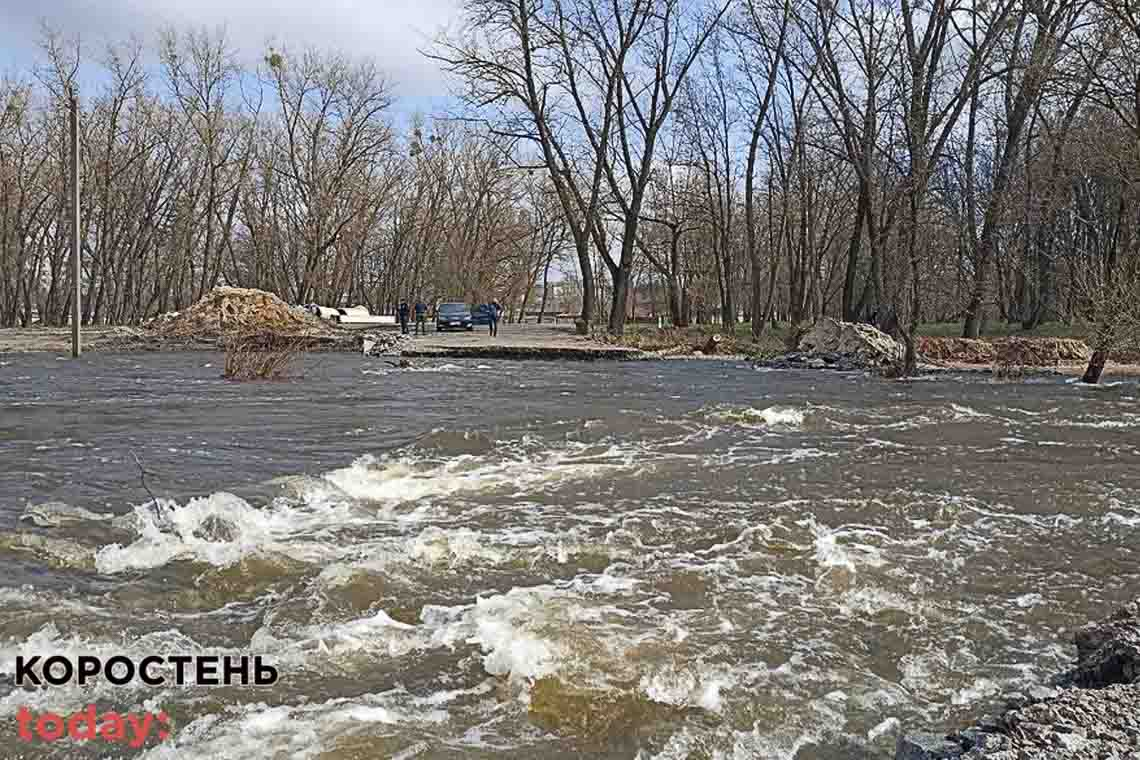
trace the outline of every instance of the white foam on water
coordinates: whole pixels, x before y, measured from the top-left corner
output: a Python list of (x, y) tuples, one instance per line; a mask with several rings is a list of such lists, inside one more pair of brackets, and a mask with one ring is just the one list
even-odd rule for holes
[(768, 427), (799, 428), (805, 423), (806, 414), (804, 410), (796, 407), (778, 406), (773, 406), (760, 409), (754, 407), (736, 408), (724, 408), (711, 411), (707, 416), (712, 419), (746, 425), (759, 423)]
[(398, 503), (434, 497), (509, 489), (514, 492), (523, 492), (568, 481), (606, 476), (639, 465), (640, 448), (631, 444), (614, 444), (604, 447), (578, 443), (569, 443), (560, 448), (518, 452), (506, 447), (490, 455), (459, 455), (439, 462), (409, 456), (381, 459), (368, 455), (359, 458), (351, 466), (328, 473), (325, 478), (353, 497), (360, 500)]
[[(23, 640), (8, 639), (0, 644), (0, 674), (15, 674), (15, 657), (42, 657), (61, 656), (75, 662), (79, 656), (94, 655), (105, 661), (114, 655), (125, 655), (137, 662), (146, 656), (157, 654), (226, 654), (225, 650), (205, 648), (176, 629), (153, 632), (129, 639), (105, 639), (89, 637), (79, 633), (63, 634), (54, 623), (47, 623)], [(174, 686), (173, 668), (166, 673), (168, 686), (161, 692), (134, 680), (127, 686), (113, 685), (100, 675), (80, 686), (75, 681), (59, 686), (46, 685), (33, 690), (17, 689), (0, 699), (0, 716), (13, 715), (24, 705), (34, 710), (49, 710), (59, 713), (73, 712), (101, 698), (114, 699), (117, 704), (129, 705), (130, 694), (137, 693), (153, 697), (171, 693), (173, 689), (193, 688)]]
[(83, 601), (61, 595), (55, 592), (38, 589), (29, 585), (18, 587), (0, 587), (0, 608), (9, 611), (18, 608), (29, 608), (55, 614), (64, 613), (77, 616), (98, 616), (110, 614), (107, 610), (89, 604)]
[(908, 597), (898, 593), (875, 587), (869, 587), (850, 591), (844, 594), (839, 609), (845, 615), (853, 617), (864, 616), (870, 617), (884, 611), (891, 610), (917, 616), (921, 615), (925, 605), (920, 601), (912, 597)]
[(403, 371), (417, 373), (445, 373), (463, 371), (467, 368), (455, 364), (447, 363), (448, 364), (422, 367), (412, 366)]
[(724, 705), (722, 691), (732, 687), (736, 679), (727, 671), (697, 663), (691, 666), (667, 665), (641, 677), (638, 689), (653, 702), (681, 707), (697, 707), (713, 712), (720, 712)]
[[(113, 544), (101, 548), (95, 555), (96, 568), (101, 572), (111, 574), (159, 567), (175, 561), (190, 560), (225, 568), (260, 550), (286, 551), (297, 558), (299, 546), (294, 542), (287, 547), (284, 542), (306, 532), (326, 528), (328, 523), (348, 523), (347, 505), (338, 506), (320, 502), (295, 507), (280, 499), (267, 508), (259, 509), (233, 494), (218, 492), (205, 497), (195, 498), (182, 505), (160, 499), (160, 514), (156, 515), (151, 503), (135, 507), (139, 537), (129, 545)], [(323, 553), (320, 545), (310, 544), (317, 554)], [(337, 551), (335, 547), (328, 547), (329, 554)]]
[(431, 649), (437, 646), (425, 632), (416, 626), (396, 621), (382, 610), (371, 615), (347, 621), (314, 625), (291, 630), (286, 637), (280, 637), (264, 627), (255, 632), (250, 643), (252, 650), (262, 652), (272, 652), (280, 662), (297, 666), (311, 666), (318, 660), (340, 660), (360, 655), (372, 658), (379, 657), (394, 658), (419, 650)]
[(796, 463), (821, 458), (825, 458), (838, 456), (838, 452), (829, 452), (813, 447), (806, 447), (804, 448), (799, 448), (777, 454), (759, 463), (769, 465), (785, 464)]
[(851, 540), (867, 536), (884, 537), (876, 531), (856, 526), (843, 526), (833, 529), (810, 518), (798, 524), (809, 526), (814, 535), (815, 561), (824, 570), (840, 570), (855, 575), (860, 564), (871, 567), (881, 567), (887, 563), (879, 548), (873, 545)]
[(436, 706), (431, 699), (415, 698), (401, 691), (350, 698), (338, 698), (315, 704), (269, 706), (263, 703), (228, 708), (225, 713), (207, 715), (174, 732), (170, 739), (140, 755), (143, 760), (187, 760), (201, 758), (224, 760), (245, 760), (252, 757), (287, 757), (293, 760), (312, 760), (333, 748), (338, 739), (355, 735), (373, 736), (379, 727), (407, 726), (423, 733), (447, 721), (447, 713)]
[(1029, 609), (1044, 604), (1045, 600), (1041, 594), (1037, 593), (1027, 593), (1014, 599), (1014, 603), (1019, 607), (1023, 609)]
[(970, 419), (980, 419), (990, 417), (991, 415), (978, 411), (969, 406), (952, 403), (949, 408), (953, 413), (953, 420)]
[(510, 555), (505, 551), (496, 548), (490, 544), (486, 535), (470, 529), (460, 529), (446, 530), (433, 526), (426, 529), (406, 543), (405, 548), (408, 559), (432, 565), (444, 564), (453, 567), (468, 564), (486, 564), (497, 565), (507, 561)]
[(1132, 514), (1126, 515), (1113, 511), (1106, 514), (1100, 519), (1102, 523), (1108, 525), (1117, 525), (1132, 528), (1140, 527), (1140, 510), (1133, 510)]
[(562, 584), (513, 589), (506, 593), (477, 599), (474, 604), (460, 607), (425, 607), (420, 615), (434, 645), (452, 647), (462, 644), (478, 646), (483, 654), (483, 667), (486, 672), (524, 685), (545, 676), (591, 671), (593, 660), (621, 647), (616, 643), (604, 644), (610, 635), (620, 635), (602, 623), (607, 615), (626, 616), (621, 611), (607, 604), (604, 598), (628, 595), (637, 584), (634, 580), (602, 574), (581, 576)]
[[(516, 495), (579, 480), (610, 476), (619, 471), (644, 469), (652, 455), (636, 443), (592, 444), (572, 442), (551, 448), (531, 439), (504, 443), (503, 448), (487, 455), (465, 455), (437, 461), (416, 453), (382, 460), (367, 455), (320, 478), (298, 476), (275, 479), (266, 485), (281, 488), (285, 494), (261, 509), (232, 494), (220, 492), (189, 500), (185, 505), (160, 499), (157, 512), (150, 503), (135, 507), (137, 539), (126, 545), (117, 543), (102, 547), (94, 556), (97, 571), (110, 574), (149, 569), (184, 560), (226, 567), (259, 550), (278, 551), (308, 562), (322, 562), (341, 557), (353, 549), (327, 540), (329, 528), (424, 520), (430, 516), (430, 503), (419, 510), (402, 514), (390, 511), (400, 504), (434, 497), (499, 490)], [(483, 536), (472, 532), (428, 530), (404, 547), (408, 559), (457, 564), (481, 562), (500, 563), (512, 557)]]

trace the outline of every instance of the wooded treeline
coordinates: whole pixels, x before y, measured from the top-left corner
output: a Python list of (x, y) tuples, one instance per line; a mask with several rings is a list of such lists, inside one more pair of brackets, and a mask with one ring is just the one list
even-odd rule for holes
[(127, 43), (91, 53), (49, 30), (36, 68), (0, 82), (0, 326), (67, 323), (72, 291), (67, 223), (68, 89), (75, 88), (81, 105), (82, 259), (83, 321), (88, 324), (130, 324), (192, 303), (217, 284), (267, 289), (294, 303), (363, 304), (380, 313), (404, 298), (521, 301), (560, 249), (562, 229), (537, 176), (512, 169), (500, 145), (480, 131), (448, 121), (413, 119), (405, 129), (394, 125), (392, 85), (373, 63), (318, 52), (271, 51), (257, 69), (241, 68), (223, 33), (164, 33), (154, 49)]
[(364, 303), (379, 311), (401, 297), (496, 297), (516, 310), (545, 290), (539, 283), (564, 253), (585, 323), (621, 333), (631, 313), (663, 310), (677, 326), (703, 320), (748, 321), (757, 338), (774, 322), (805, 323), (821, 315), (864, 320), (891, 314), (910, 350), (920, 321), (961, 321), (965, 337), (976, 337), (987, 319), (1031, 327), (1055, 320), (1087, 322), (1105, 352), (1135, 329), (1140, 284), (1140, 12), (1121, 0), (462, 0), (463, 22), (427, 52), (452, 78), (460, 102), (455, 118), (394, 128), (391, 85), (374, 65), (327, 53), (271, 51), (256, 70), (241, 69), (220, 35), (166, 33), (158, 45), (159, 67), (143, 66), (143, 49), (124, 45), (88, 62), (58, 36), (47, 34), (40, 66), (0, 89), (0, 324), (66, 320), (68, 283), (63, 215), (65, 92), (82, 67), (100, 66), (100, 86), (83, 94), (84, 319), (94, 322), (129, 322), (184, 305), (218, 282), (267, 288), (294, 302)]
[(712, 304), (725, 324), (748, 319), (757, 337), (775, 320), (803, 323), (825, 314), (851, 320), (896, 314), (913, 369), (915, 332), (920, 321), (961, 321), (965, 337), (976, 337), (985, 319), (1015, 322), (1029, 329), (1051, 320), (1090, 321), (1106, 346), (1123, 338), (1123, 328), (1103, 325), (1109, 314), (1139, 310), (1137, 182), (1140, 178), (1140, 12), (1126, 0), (465, 0), (465, 30), (441, 40), (434, 54), (460, 82), (469, 111), (485, 119), (491, 133), (541, 157), (568, 221), (585, 290), (608, 295), (585, 300), (583, 317), (623, 331), (631, 281), (658, 282), (675, 325), (689, 323), (696, 303), (707, 317)]

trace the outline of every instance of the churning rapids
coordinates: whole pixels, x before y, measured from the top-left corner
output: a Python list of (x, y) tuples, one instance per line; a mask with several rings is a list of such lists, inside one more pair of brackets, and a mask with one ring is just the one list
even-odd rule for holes
[[(890, 758), (897, 728), (952, 728), (1002, 691), (1041, 683), (1069, 662), (1068, 631), (1131, 599), (1140, 578), (1140, 394), (1134, 381), (1094, 390), (1061, 379), (1019, 384), (952, 377), (902, 384), (849, 375), (766, 371), (720, 362), (426, 364), (407, 371), (341, 354), (306, 357), (302, 380), (235, 385), (218, 379), (220, 358), (207, 354), (90, 355), (75, 363), (44, 356), (4, 357), (0, 373), (0, 672), (12, 674), (17, 654), (264, 654), (282, 675), (273, 687), (73, 685), (16, 691), (9, 675), (0, 680), (0, 742), (5, 757), (286, 758)], [(175, 727), (171, 739), (133, 752), (99, 743), (21, 746), (15, 736), (18, 707), (69, 713), (95, 702), (102, 709), (168, 711)], [(157, 519), (133, 455), (164, 508)]]

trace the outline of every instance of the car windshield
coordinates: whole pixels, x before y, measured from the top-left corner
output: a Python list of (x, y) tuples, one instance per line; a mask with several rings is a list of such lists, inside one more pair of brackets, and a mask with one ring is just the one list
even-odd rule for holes
[(468, 311), (467, 307), (463, 304), (448, 303), (440, 306), (439, 310), (441, 314), (461, 314)]

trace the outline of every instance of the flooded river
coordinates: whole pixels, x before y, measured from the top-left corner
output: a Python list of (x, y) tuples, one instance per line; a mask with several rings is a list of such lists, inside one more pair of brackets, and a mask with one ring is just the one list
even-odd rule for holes
[[(1140, 574), (1140, 395), (1134, 381), (1092, 390), (1060, 379), (1009, 385), (969, 376), (900, 384), (849, 375), (760, 371), (740, 362), (426, 364), (405, 371), (356, 356), (312, 356), (297, 381), (235, 385), (219, 379), (220, 358), (209, 354), (92, 355), (73, 363), (48, 356), (0, 357), (0, 672), (12, 674), (16, 655), (260, 654), (277, 667), (281, 680), (269, 687), (69, 685), (17, 690), (8, 674), (0, 680), (0, 746), (4, 757), (283, 758), (637, 758), (891, 758), (896, 728), (952, 727), (1004, 690), (1030, 690), (1069, 662), (1071, 630), (1133, 597)], [(98, 742), (20, 742), (15, 723), (20, 707), (68, 715), (90, 704), (104, 710), (167, 712), (172, 735), (136, 750)]]

